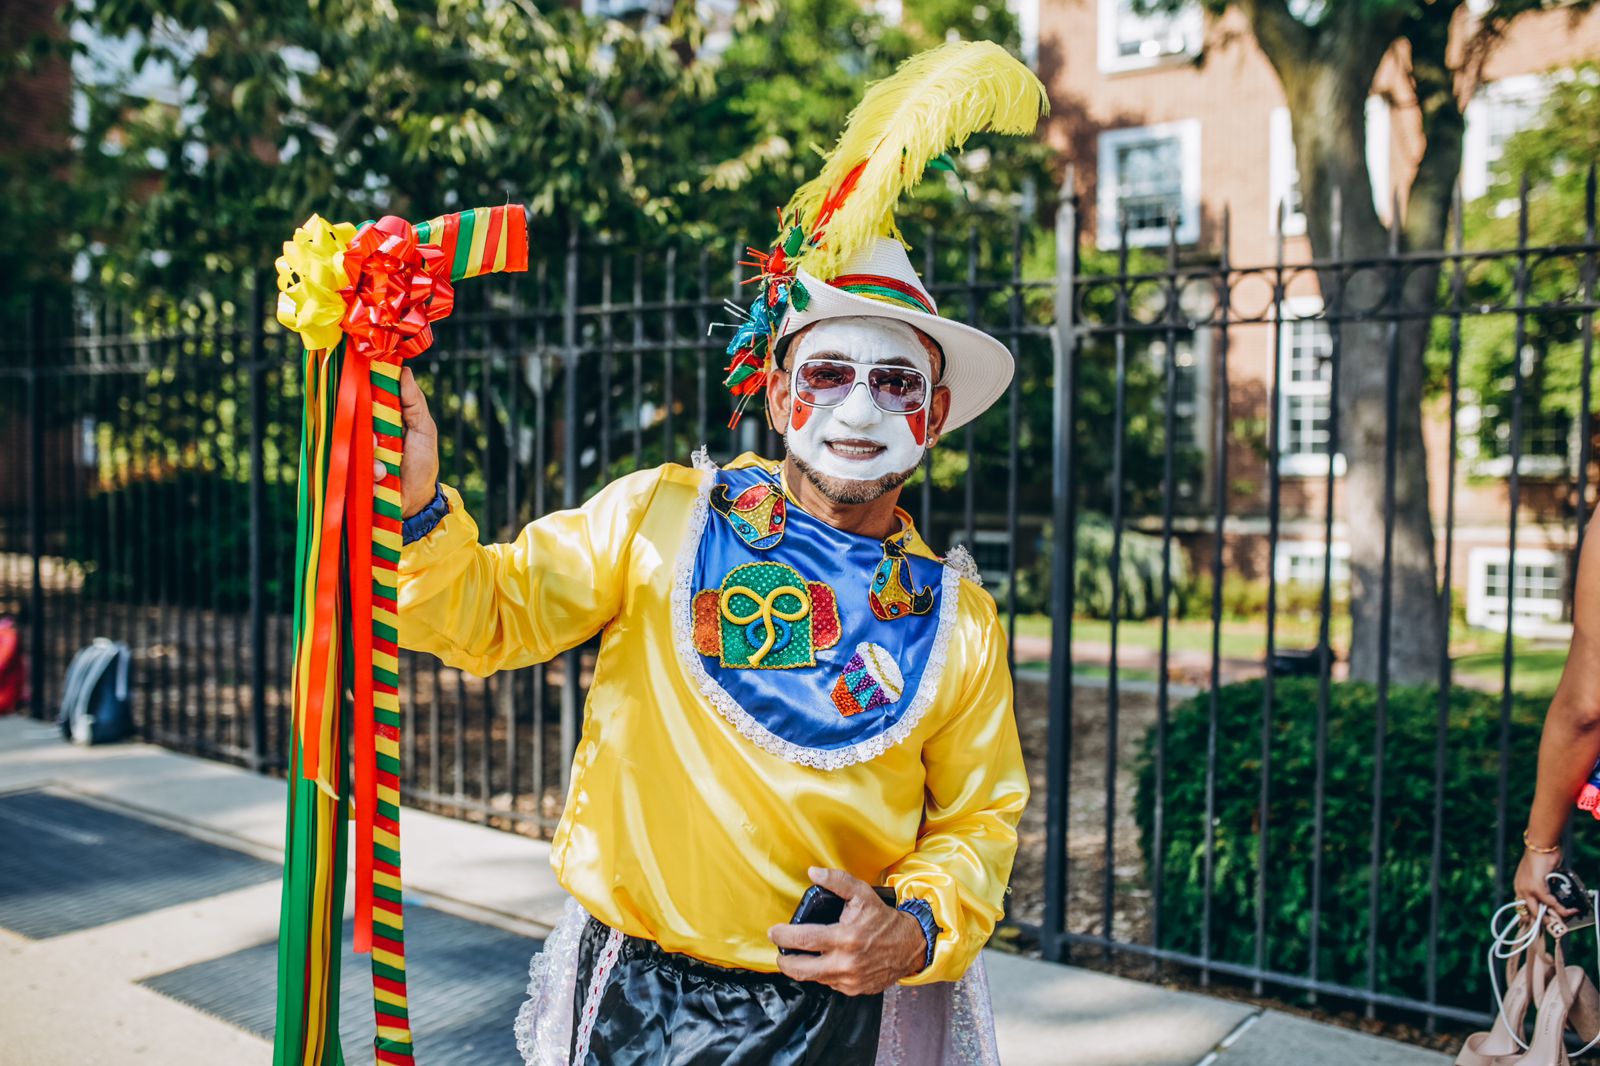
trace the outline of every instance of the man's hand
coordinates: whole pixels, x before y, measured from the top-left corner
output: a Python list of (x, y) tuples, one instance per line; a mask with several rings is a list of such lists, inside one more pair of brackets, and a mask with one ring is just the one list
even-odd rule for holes
[(808, 872), (813, 882), (846, 899), (841, 921), (834, 925), (778, 925), (769, 929), (769, 939), (779, 947), (817, 952), (817, 956), (778, 955), (779, 971), (796, 980), (820, 982), (848, 995), (879, 994), (904, 977), (923, 969), (927, 942), (919, 922), (910, 915), (885, 904), (868, 884), (842, 871), (812, 867)]
[(402, 366), (400, 377), (400, 403), (405, 432), (400, 472), (403, 518), (411, 518), (434, 500), (439, 471), (437, 429), (429, 411), (426, 399), (409, 367)]

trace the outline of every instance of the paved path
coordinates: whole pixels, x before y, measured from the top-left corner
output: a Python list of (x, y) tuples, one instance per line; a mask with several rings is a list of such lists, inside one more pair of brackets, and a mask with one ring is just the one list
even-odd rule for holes
[[(3, 926), (19, 910), (17, 891), (0, 875), (0, 1043), (7, 1066), (173, 1066), (270, 1063), (269, 978), (259, 970), (276, 936), (280, 884), (272, 877), (210, 895), (117, 917), (109, 910), (101, 923), (33, 940)], [(1014, 1066), (1445, 1066), (1449, 1057), (1274, 1011), (990, 951), (987, 955), (1004, 1064)], [(277, 864), (282, 861), (283, 782), (141, 743), (82, 750), (61, 742), (53, 728), (21, 719), (0, 719), (0, 856), (36, 871), (41, 885), (54, 856), (112, 854), (113, 849), (91, 829), (74, 828), (26, 814), (32, 804), (68, 801), (104, 808), (107, 827), (123, 816), (188, 839), (188, 862), (218, 851), (191, 847), (196, 840)], [(548, 866), (547, 844), (415, 810), (404, 817), (408, 901), (441, 913), (434, 926), (476, 931), (472, 958), (485, 959), (483, 943), (498, 941), (497, 958), (516, 959), (558, 919), (564, 897)], [(501, 1054), (526, 971), (514, 960), (474, 974), (474, 987), (453, 990), (454, 1002), (479, 1001), (505, 1021), (479, 1052), (459, 1037), (434, 1062), (515, 1062)], [(254, 960), (254, 979), (215, 978), (227, 988), (205, 989), (205, 975), (229, 973), (228, 959)], [(237, 1019), (238, 1025), (174, 999), (197, 987), (219, 999), (214, 1012)], [(345, 1013), (358, 1022), (367, 1002), (347, 996)], [(425, 1051), (425, 1029), (419, 1022), (419, 1051)], [(441, 952), (440, 975), (450, 963)]]

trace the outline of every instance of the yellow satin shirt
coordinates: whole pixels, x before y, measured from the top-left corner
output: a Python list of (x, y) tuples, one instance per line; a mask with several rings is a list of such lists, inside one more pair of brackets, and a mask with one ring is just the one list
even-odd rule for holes
[[(788, 919), (809, 882), (808, 866), (834, 867), (928, 903), (940, 930), (932, 963), (902, 984), (956, 980), (966, 972), (999, 919), (1017, 842), (1016, 828), (1029, 793), (1014, 717), (1006, 638), (991, 597), (972, 581), (951, 579), (960, 597), (936, 691), (908, 736), (868, 760), (828, 770), (801, 765), (752, 742), (712, 705), (683, 667), (672, 618), (673, 592), (697, 507), (703, 511), (713, 471), (668, 464), (615, 480), (581, 507), (549, 514), (528, 524), (512, 543), (480, 545), (478, 529), (453, 487), (442, 486), (450, 511), (428, 535), (404, 547), (399, 570), (399, 643), (477, 675), (543, 662), (603, 631), (564, 811), (551, 847), (558, 881), (593, 915), (615, 929), (716, 964), (775, 973), (778, 955), (765, 930)], [(910, 554), (937, 559), (913, 531), (906, 546)], [(775, 465), (746, 454), (729, 467)]]

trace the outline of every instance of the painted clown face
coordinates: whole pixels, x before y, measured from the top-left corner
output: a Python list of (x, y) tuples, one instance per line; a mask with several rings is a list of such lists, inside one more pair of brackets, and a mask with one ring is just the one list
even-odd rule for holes
[[(865, 503), (903, 484), (918, 467), (926, 450), (934, 375), (931, 356), (912, 327), (896, 320), (872, 317), (828, 318), (805, 331), (794, 343), (786, 360), (791, 376), (791, 416), (784, 438), (790, 457), (823, 495), (837, 503)], [(832, 407), (813, 406), (800, 397), (793, 375), (807, 360), (830, 359), (868, 366), (905, 367), (921, 372), (925, 380), (927, 397), (918, 410), (903, 414), (883, 410), (873, 399), (861, 370), (842, 403)]]

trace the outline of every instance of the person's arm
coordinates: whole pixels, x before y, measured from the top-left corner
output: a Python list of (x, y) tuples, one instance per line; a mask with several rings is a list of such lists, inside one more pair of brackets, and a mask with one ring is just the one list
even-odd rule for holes
[(402, 546), (398, 572), (398, 642), (401, 647), (434, 653), (446, 663), (479, 675), (544, 661), (586, 639), (618, 614), (625, 594), (630, 543), (660, 481), (660, 470), (639, 472), (613, 482), (582, 507), (553, 513), (530, 523), (512, 544), (479, 545), (478, 528), (454, 488), (439, 483), (438, 434), (426, 400), (409, 367), (402, 367), (399, 384), (405, 440), (402, 454), (378, 452), (374, 476), (384, 476), (386, 462), (400, 461)]
[(1004, 628), (991, 610), (976, 655), (977, 668), (965, 681), (957, 713), (923, 745), (926, 786), (923, 826), (915, 849), (890, 869), (886, 881), (901, 901), (925, 900), (937, 928), (931, 962), (900, 982), (910, 985), (957, 980), (968, 970), (1002, 915), (1004, 895), (1017, 847), (1017, 826), (1030, 793), (1016, 726)]
[(1540, 902), (1562, 916), (1571, 916), (1573, 909), (1561, 907), (1547, 888), (1544, 877), (1561, 862), (1560, 840), (1577, 798), (1600, 752), (1600, 545), (1600, 529), (1591, 525), (1581, 553), (1575, 586), (1572, 639), (1560, 682), (1544, 721), (1539, 750), (1536, 789), (1526, 825), (1527, 841), (1536, 848), (1558, 847), (1547, 854), (1526, 849), (1515, 876), (1514, 892), (1533, 912)]
[(638, 471), (612, 483), (581, 507), (555, 512), (529, 523), (512, 543), (480, 545), (478, 528), (453, 487), (441, 485), (448, 509), (432, 530), (402, 548), (398, 577), (398, 643), (405, 648), (433, 653), (447, 664), (481, 676), (544, 661), (588, 638), (618, 614), (627, 587), (629, 546), (661, 479), (661, 469)]

